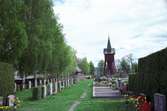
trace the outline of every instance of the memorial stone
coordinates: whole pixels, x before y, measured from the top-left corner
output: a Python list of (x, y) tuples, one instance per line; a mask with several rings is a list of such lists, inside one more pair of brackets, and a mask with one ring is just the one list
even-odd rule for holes
[(3, 97), (0, 96), (0, 106), (3, 105)]
[(53, 83), (51, 81), (49, 85), (50, 85), (50, 95), (54, 94), (53, 93)]
[(13, 107), (15, 102), (15, 96), (13, 95), (9, 95), (8, 98), (8, 105), (11, 107)]
[(29, 86), (29, 89), (31, 89), (31, 81), (28, 82)]
[(70, 81), (69, 78), (67, 82), (69, 83), (67, 83), (69, 88), (70, 86)]
[(14, 92), (18, 91), (17, 90), (17, 84), (15, 82), (14, 87)]
[(154, 95), (154, 111), (166, 111), (166, 96), (162, 94), (157, 93), (155, 94)]
[(53, 84), (55, 84), (55, 94), (56, 94), (58, 90), (57, 89), (58, 85), (57, 81)]
[(59, 81), (59, 91), (61, 91), (61, 86), (62, 88), (61, 84), (61, 81)]
[(47, 89), (46, 85), (43, 85), (42, 88), (42, 97), (45, 98), (47, 94)]

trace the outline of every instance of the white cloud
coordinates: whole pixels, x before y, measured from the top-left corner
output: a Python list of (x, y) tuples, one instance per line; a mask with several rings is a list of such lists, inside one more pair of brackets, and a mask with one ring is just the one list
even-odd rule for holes
[(112, 46), (116, 48), (116, 58), (120, 58), (132, 52), (136, 58), (142, 57), (167, 46), (167, 34), (164, 33), (167, 32), (167, 3), (163, 0), (63, 0), (63, 2), (56, 1), (54, 9), (55, 13), (59, 16), (61, 22), (64, 26), (64, 32), (66, 35), (67, 42), (75, 49), (77, 50), (77, 54), (80, 58), (86, 56), (89, 60), (93, 60), (96, 63), (98, 60), (103, 59), (103, 48), (106, 47), (108, 35), (109, 32)]

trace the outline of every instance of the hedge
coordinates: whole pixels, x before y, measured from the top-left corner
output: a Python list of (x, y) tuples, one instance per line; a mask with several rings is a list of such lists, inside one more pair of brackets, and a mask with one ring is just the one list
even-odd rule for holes
[(5, 96), (3, 97), (10, 95), (8, 94), (13, 94), (14, 92), (14, 70), (12, 65), (7, 63), (0, 62), (0, 96)]
[(42, 87), (40, 86), (36, 87), (35, 86), (32, 90), (32, 99), (34, 100), (38, 100), (42, 98)]
[(130, 90), (137, 93), (144, 93), (149, 96), (153, 98), (153, 94), (156, 93), (161, 93), (166, 95), (167, 97), (167, 48), (166, 48), (162, 50), (154, 53), (138, 60), (138, 73), (134, 75), (129, 75), (129, 90)]

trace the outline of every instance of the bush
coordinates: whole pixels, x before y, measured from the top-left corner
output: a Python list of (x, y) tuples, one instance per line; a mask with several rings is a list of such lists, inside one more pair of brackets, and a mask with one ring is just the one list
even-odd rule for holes
[(138, 93), (143, 92), (148, 96), (152, 98), (150, 99), (153, 100), (153, 94), (156, 93), (161, 93), (166, 95), (167, 96), (167, 62), (167, 48), (152, 54), (143, 58), (140, 58), (138, 62), (138, 74), (132, 76), (131, 74), (129, 77), (129, 88), (130, 90)]
[(38, 100), (42, 98), (42, 87), (40, 86), (38, 87), (34, 87), (32, 90), (32, 99), (34, 100)]
[(7, 63), (0, 62), (0, 96), (6, 96), (10, 94), (14, 93), (14, 71), (13, 66)]

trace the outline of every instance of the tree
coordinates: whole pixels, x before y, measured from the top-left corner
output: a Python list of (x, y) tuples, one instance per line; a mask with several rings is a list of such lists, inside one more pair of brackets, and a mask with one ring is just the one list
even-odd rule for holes
[(95, 68), (93, 62), (91, 61), (90, 60), (89, 65), (90, 69), (89, 67), (90, 71), (89, 74), (94, 75)]
[(82, 73), (89, 74), (89, 64), (86, 57), (82, 59), (81, 59), (78, 64), (79, 68), (84, 72)]
[(138, 71), (138, 63), (134, 62), (136, 63), (132, 63), (132, 73), (137, 73)]
[(21, 76), (25, 75), (34, 74), (34, 77), (38, 73), (45, 74), (49, 73), (53, 75), (61, 76), (62, 73), (72, 73), (76, 66), (76, 58), (75, 51), (66, 43), (63, 32), (63, 26), (58, 22), (58, 18), (54, 15), (53, 6), (52, 0), (1, 0), (0, 3), (1, 10), (0, 11), (0, 16), (1, 14), (0, 21), (0, 59), (1, 61), (13, 64), (20, 73)]
[(24, 50), (27, 46), (28, 38), (27, 40), (27, 35), (25, 30), (25, 26), (24, 22), (20, 19), (21, 15), (18, 13), (20, 13), (23, 6), (22, 0), (1, 0), (0, 3), (1, 10), (0, 11), (0, 47), (0, 61), (6, 62), (15, 65), (17, 64), (18, 60), (21, 56)]
[(131, 74), (133, 71), (133, 61), (134, 59), (132, 54), (129, 54), (127, 57), (127, 62), (129, 63), (130, 69)]
[(128, 62), (125, 58), (122, 58), (120, 62), (120, 68), (124, 73), (128, 74), (130, 70), (130, 66)]
[(102, 60), (101, 59), (98, 63), (98, 69), (99, 73), (101, 76), (104, 75), (104, 61)]

